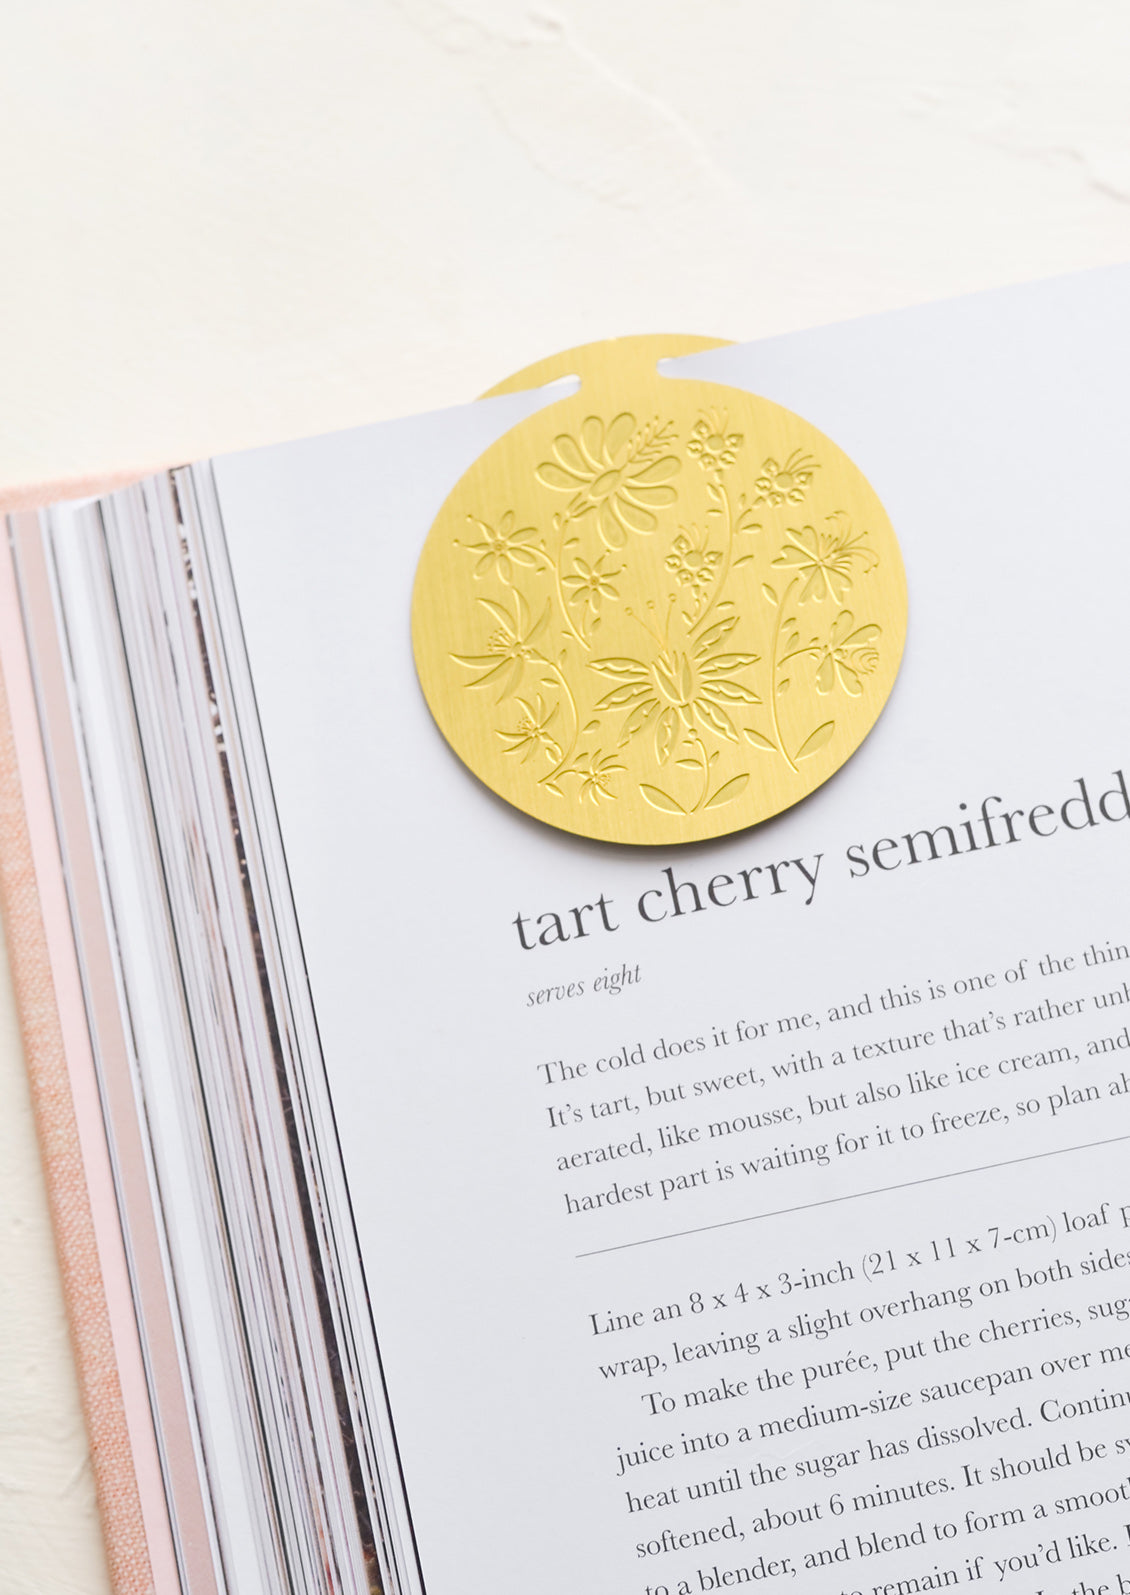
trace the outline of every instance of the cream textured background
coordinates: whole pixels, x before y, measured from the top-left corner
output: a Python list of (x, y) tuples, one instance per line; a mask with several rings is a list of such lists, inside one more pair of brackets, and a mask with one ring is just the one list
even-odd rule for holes
[[(0, 189), (5, 225), (0, 261), (0, 490), (158, 463), (463, 400), (545, 352), (616, 333), (669, 330), (743, 338), (1130, 257), (1130, 9), (1120, 0), (718, 0), (208, 0), (8, 0), (0, 51)], [(0, 1584), (3, 1595), (101, 1595), (105, 1587), (41, 1187), (6, 986), (0, 986)]]

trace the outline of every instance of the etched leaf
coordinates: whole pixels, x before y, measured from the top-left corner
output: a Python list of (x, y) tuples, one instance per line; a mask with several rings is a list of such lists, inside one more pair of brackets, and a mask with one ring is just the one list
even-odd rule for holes
[(480, 597), (478, 601), (491, 615), (498, 622), (512, 634), (514, 630), (514, 620), (505, 608), (492, 600)]
[(728, 714), (718, 705), (703, 697), (696, 700), (696, 711), (716, 732), (731, 741), (737, 741), (737, 731)]
[(660, 715), (656, 725), (655, 740), (655, 750), (658, 761), (663, 765), (671, 754), (678, 718), (675, 708), (667, 708)]
[(743, 732), (746, 739), (755, 747), (763, 751), (778, 752), (776, 744), (760, 733), (749, 727), (744, 727)]
[(759, 661), (760, 656), (753, 653), (729, 653), (716, 656), (701, 666), (701, 675), (707, 679), (720, 675), (728, 675), (736, 671), (751, 666)]
[(615, 688), (604, 696), (594, 705), (594, 709), (599, 712), (625, 706), (651, 691), (650, 685), (646, 682), (636, 682), (632, 681)]
[(622, 747), (635, 735), (645, 728), (659, 706), (656, 699), (651, 699), (635, 706), (625, 720), (621, 733), (618, 745)]
[(720, 680), (703, 686), (702, 692), (706, 695), (732, 702), (741, 702), (749, 704), (757, 704), (762, 701), (759, 696), (750, 689), (737, 682)]
[(589, 661), (589, 667), (597, 672), (615, 677), (622, 677), (630, 679), (646, 679), (648, 674), (647, 667), (638, 660), (624, 657), (610, 657)]
[(695, 658), (699, 657), (722, 641), (727, 636), (737, 623), (738, 617), (736, 613), (727, 616), (717, 622), (702, 633), (695, 650)]
[(797, 752), (795, 757), (798, 761), (814, 754), (824, 747), (832, 737), (835, 727), (835, 721), (828, 721), (819, 726), (805, 741)]
[[(528, 628), (528, 618), (523, 621), (523, 628), (522, 635), (527, 643), (531, 642), (539, 636), (548, 624), (551, 615), (552, 601), (548, 598), (539, 618), (532, 628)], [(522, 610), (526, 610), (527, 618), (528, 612), (520, 594), (516, 592), (515, 596)]]
[(502, 668), (507, 661), (497, 655), (467, 656), (456, 654), (449, 655), (454, 661), (470, 668), (492, 667), (497, 670)]
[(675, 799), (656, 787), (641, 783), (640, 792), (648, 803), (655, 808), (668, 813), (685, 815), (687, 811)]
[(720, 807), (734, 800), (743, 792), (749, 781), (750, 777), (748, 772), (744, 772), (733, 778), (716, 791), (707, 801), (705, 808)]
[(778, 600), (775, 590), (769, 584), (763, 584), (761, 589), (764, 597), (772, 606), (777, 606)]
[(782, 695), (790, 688), (790, 681), (788, 677), (779, 682), (776, 690), (778, 696)]
[(484, 674), (465, 684), (468, 688), (478, 688), (486, 686), (502, 677), (501, 690), (497, 701), (501, 702), (513, 692), (521, 678), (524, 663), (522, 659), (499, 658), (495, 654), (478, 660), (471, 656), (450, 655), (454, 661), (469, 668), (479, 668), (486, 663), (490, 666)]

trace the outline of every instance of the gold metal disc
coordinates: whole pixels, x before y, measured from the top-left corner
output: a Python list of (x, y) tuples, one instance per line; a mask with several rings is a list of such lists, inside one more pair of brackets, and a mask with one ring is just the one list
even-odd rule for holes
[(830, 439), (781, 406), (738, 389), (659, 375), (658, 359), (714, 346), (714, 340), (642, 336), (569, 351), (510, 379), (497, 393), (579, 375), (581, 388), (522, 422), (483, 453), (453, 490), (431, 528), (417, 569), (412, 620), (416, 666), (429, 708), (454, 751), (483, 782), (522, 811), (569, 832), (620, 843), (671, 844), (725, 835), (777, 814), (815, 790), (852, 755), (875, 723), (895, 681), (905, 639), (907, 604), (904, 571), (895, 535), (879, 500), (861, 473)]

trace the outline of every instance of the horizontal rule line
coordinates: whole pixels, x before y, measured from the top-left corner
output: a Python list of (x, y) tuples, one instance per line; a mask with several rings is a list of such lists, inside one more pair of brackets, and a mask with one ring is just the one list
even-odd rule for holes
[(1130, 1133), (1093, 1142), (1037, 1153), (969, 1169), (952, 1171), (864, 1191), (855, 1192), (789, 1207), (623, 1243), (576, 1254), (575, 1261), (730, 1227), (794, 1214), (836, 1204), (903, 1190), (938, 1182), (1015, 1166), (1052, 1157), (1110, 1146), (1130, 1140)]

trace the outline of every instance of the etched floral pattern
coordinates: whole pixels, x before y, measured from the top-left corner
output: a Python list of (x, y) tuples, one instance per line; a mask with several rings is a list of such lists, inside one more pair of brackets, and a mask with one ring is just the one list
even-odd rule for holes
[(795, 772), (835, 741), (843, 700), (860, 699), (881, 661), (881, 627), (867, 615), (867, 582), (880, 563), (867, 531), (838, 507), (795, 526), (772, 514), (815, 493), (821, 462), (800, 446), (763, 460), (750, 490), (741, 483), (747, 440), (723, 410), (702, 410), (689, 426), (656, 414), (642, 422), (627, 409), (608, 419), (593, 415), (557, 437), (532, 473), (539, 513), (508, 508), (468, 516), (475, 538), (462, 544), (473, 559), (472, 580), (495, 590), (476, 594), (480, 633), (465, 651), (449, 654), (454, 666), (469, 673), (464, 686), (492, 693), (499, 707), (493, 731), (503, 755), (557, 802), (588, 807), (615, 805), (631, 793), (663, 814), (689, 816), (736, 802), (770, 758)]

